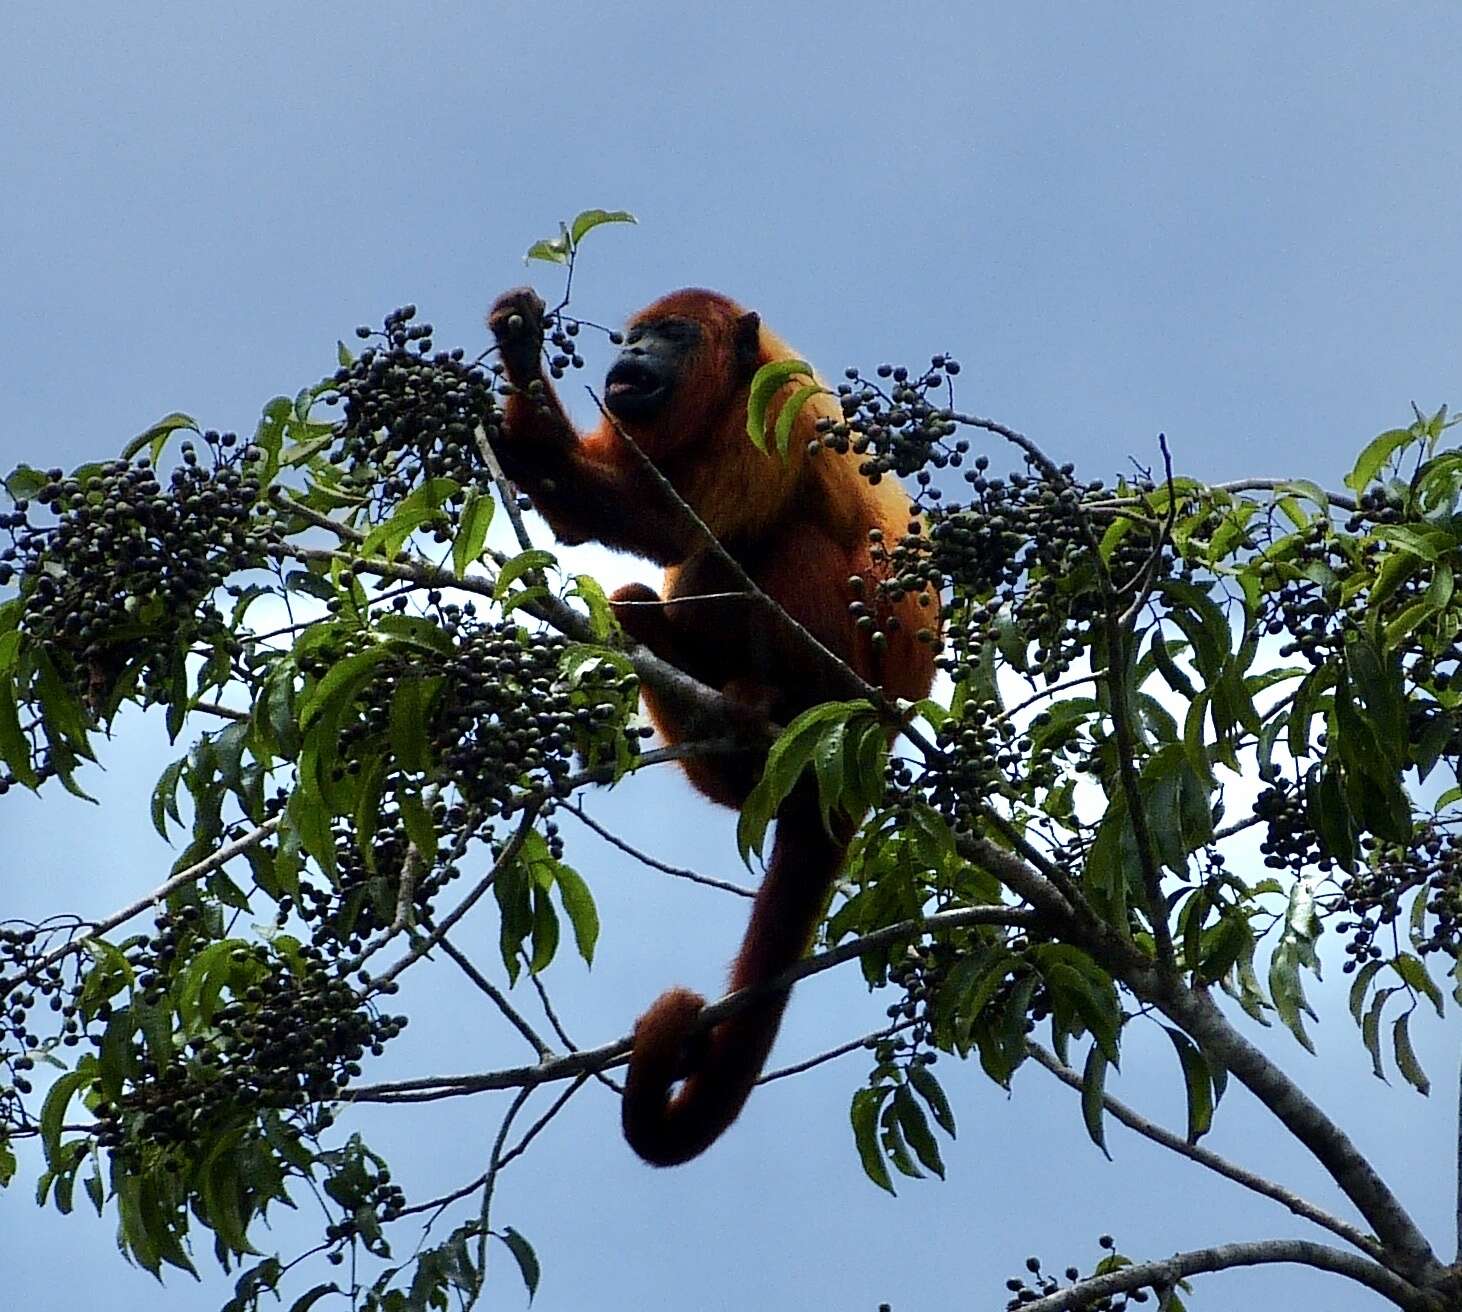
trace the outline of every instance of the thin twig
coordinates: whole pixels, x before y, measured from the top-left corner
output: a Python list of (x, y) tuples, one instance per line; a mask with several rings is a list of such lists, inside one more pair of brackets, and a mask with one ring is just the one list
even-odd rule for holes
[[(763, 998), (786, 991), (797, 981), (825, 971), (863, 954), (917, 935), (980, 925), (998, 925), (1031, 930), (1042, 922), (1034, 911), (1021, 907), (985, 906), (942, 912), (888, 926), (799, 961), (767, 982), (732, 993), (704, 1007), (692, 1030), (697, 1034)], [(380, 1102), (429, 1101), (498, 1089), (536, 1086), (623, 1064), (631, 1048), (630, 1035), (592, 1049), (584, 1049), (534, 1065), (468, 1075), (424, 1077), (352, 1087), (346, 1096), (347, 1100)]]
[(502, 1156), (497, 1163), (500, 1171), (525, 1152), (531, 1142), (556, 1116), (573, 1096), (582, 1088), (589, 1078), (588, 1073), (578, 1076), (558, 1097), (553, 1103), (524, 1134), (516, 1146)]
[(906, 1019), (854, 1039), (801, 1061), (762, 1074), (757, 1080), (757, 1084), (764, 1084), (801, 1073), (858, 1050), (866, 1048), (879, 1041), (912, 1027), (916, 1022)]
[(516, 829), (486, 874), (436, 927), (414, 943), (403, 957), (381, 974), (373, 977), (371, 987), (374, 992), (395, 980), (402, 972), (432, 949), (451, 930), (494, 883), (499, 873), (515, 860), (529, 833), (541, 807), (541, 802), (525, 806)]
[[(453, 960), (474, 985), (487, 996), (504, 1016), (520, 1033), (534, 1049), (540, 1060), (553, 1056), (553, 1049), (512, 1004), (508, 999), (475, 965), (470, 959), (457, 948), (446, 935), (442, 934), (438, 941), (445, 954)], [(430, 922), (424, 919), (423, 923), (430, 929)]]
[(502, 1150), (513, 1121), (531, 1093), (532, 1089), (524, 1088), (516, 1095), (504, 1117), (492, 1148), (488, 1167), (483, 1177), (483, 1194), (478, 1223), (477, 1284), (464, 1304), (464, 1312), (469, 1312), (476, 1304), (487, 1284), (487, 1252), (491, 1203), (501, 1163)]
[[(572, 1053), (580, 1050), (578, 1045), (571, 1039), (557, 1014), (547, 990), (538, 975), (530, 973), (529, 978), (539, 996), (541, 1006), (552, 1027), (567, 1050)], [(593, 1075), (596, 1080), (617, 1094), (623, 1095), (623, 1087), (602, 1071), (593, 1071)]]
[(270, 489), (270, 499), (273, 504), (332, 534), (343, 541), (355, 544), (363, 542), (368, 534), (305, 505), (290, 495), (283, 487), (277, 485)]
[[(1145, 1117), (1111, 1095), (1104, 1093), (1101, 1100), (1107, 1111), (1119, 1121), (1144, 1137), (1252, 1191), (1276, 1201), (1293, 1213), (1331, 1232), (1377, 1260), (1383, 1259), (1384, 1251), (1375, 1239), (1350, 1223), (1323, 1210), (1294, 1192), (1170, 1131)], [(1082, 1075), (1059, 1060), (1052, 1052), (1033, 1040), (1027, 1040), (1027, 1050), (1034, 1059), (1063, 1083), (1081, 1093), (1085, 1089)]]
[(508, 517), (520, 549), (524, 551), (532, 550), (533, 544), (518, 504), (514, 489), (504, 473), (487, 437), (484, 426), (479, 422), (474, 429), (474, 438), (479, 453), (493, 478), (499, 501)]
[(200, 702), (193, 703), (190, 709), (239, 722), (248, 722), (252, 719), (250, 712), (214, 702)]
[(755, 890), (735, 883), (704, 875), (692, 869), (674, 866), (663, 862), (636, 848), (593, 819), (579, 804), (564, 801), (561, 806), (606, 841), (642, 864), (666, 874), (734, 894), (746, 898), (755, 898)]
[(90, 922), (86, 935), (52, 950), (33, 963), (31, 970), (38, 971), (82, 950), (87, 938), (97, 938), (162, 902), (175, 891), (192, 883), (268, 838), (282, 823), (282, 816), (272, 818), (173, 876), (147, 894), (101, 920)]

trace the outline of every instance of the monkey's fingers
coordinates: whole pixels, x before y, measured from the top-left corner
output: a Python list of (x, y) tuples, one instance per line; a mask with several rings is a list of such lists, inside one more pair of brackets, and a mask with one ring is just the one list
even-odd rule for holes
[(521, 287), (509, 291), (500, 296), (488, 314), (487, 323), (495, 338), (510, 376), (516, 380), (525, 376), (537, 376), (540, 370), (546, 308), (544, 302), (532, 288)]

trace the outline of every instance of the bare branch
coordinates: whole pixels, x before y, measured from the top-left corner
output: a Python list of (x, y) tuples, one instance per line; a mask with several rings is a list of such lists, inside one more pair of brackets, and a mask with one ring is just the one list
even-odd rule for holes
[(317, 511), (294, 498), (282, 486), (276, 485), (270, 489), (269, 498), (273, 505), (306, 520), (311, 524), (328, 532), (344, 542), (356, 544), (364, 541), (367, 536), (365, 532)]
[(502, 1169), (524, 1153), (531, 1142), (556, 1116), (573, 1096), (583, 1087), (589, 1077), (588, 1073), (578, 1076), (558, 1097), (553, 1103), (524, 1134), (518, 1143), (498, 1160), (498, 1170)]
[[(1040, 923), (1036, 912), (1020, 907), (990, 906), (948, 911), (886, 927), (800, 961), (766, 983), (727, 995), (703, 1009), (692, 1031), (698, 1033), (763, 998), (784, 991), (803, 978), (825, 971), (868, 952), (919, 934), (984, 924), (1031, 928)], [(381, 1102), (430, 1101), (497, 1089), (536, 1086), (623, 1064), (631, 1048), (630, 1035), (592, 1049), (582, 1050), (533, 1065), (470, 1075), (426, 1077), (351, 1087), (347, 1100)]]
[[(443, 950), (459, 967), (463, 972), (493, 1003), (504, 1016), (523, 1036), (534, 1049), (541, 1060), (552, 1055), (553, 1049), (511, 1003), (505, 995), (443, 934), (438, 941)], [(430, 930), (430, 923), (424, 921)]]
[[(547, 1018), (568, 1052), (579, 1052), (579, 1046), (571, 1039), (557, 1014), (546, 988), (537, 974), (529, 973), (529, 979), (539, 996), (541, 1005)], [(593, 1075), (596, 1080), (614, 1092), (622, 1095), (623, 1089), (620, 1084), (601, 1071), (594, 1071)]]
[(464, 1312), (469, 1312), (476, 1304), (487, 1284), (487, 1250), (490, 1233), (489, 1227), (491, 1204), (497, 1177), (501, 1167), (503, 1148), (513, 1122), (532, 1091), (525, 1087), (515, 1097), (504, 1117), (492, 1148), (488, 1167), (483, 1177), (483, 1195), (479, 1214), (477, 1268), (479, 1280), (464, 1305)]
[(600, 837), (644, 865), (672, 876), (738, 895), (747, 898), (755, 898), (755, 890), (744, 886), (701, 874), (691, 869), (669, 865), (634, 847), (595, 820), (580, 805), (564, 802), (560, 808), (572, 814)]
[(199, 701), (192, 704), (192, 710), (239, 722), (249, 722), (251, 716), (248, 711), (224, 705), (220, 703)]
[[(1113, 1096), (1103, 1093), (1103, 1107), (1120, 1122), (1144, 1137), (1242, 1186), (1279, 1203), (1293, 1213), (1335, 1234), (1371, 1257), (1380, 1260), (1384, 1251), (1374, 1238), (1348, 1222), (1323, 1210), (1292, 1191), (1170, 1131), (1140, 1114)], [(1037, 1042), (1027, 1039), (1027, 1050), (1036, 1061), (1065, 1084), (1078, 1092), (1084, 1090), (1081, 1074), (1063, 1063), (1050, 1051)]]
[(520, 510), (514, 490), (502, 469), (492, 448), (483, 425), (479, 423), (474, 429), (474, 438), (479, 454), (491, 473), (500, 503), (508, 516), (520, 549), (524, 551), (532, 549), (533, 544)]
[[(1209, 485), (1214, 490), (1232, 493), (1248, 491), (1276, 491), (1292, 488), (1297, 479), (1248, 478)], [(1358, 509), (1358, 503), (1352, 496), (1325, 489), (1321, 489), (1329, 503), (1337, 509), (1353, 512)]]
[(799, 1074), (858, 1050), (867, 1048), (881, 1040), (912, 1027), (914, 1022), (910, 1020), (902, 1020), (896, 1023), (849, 1041), (801, 1061), (762, 1074), (755, 1083), (762, 1084)]

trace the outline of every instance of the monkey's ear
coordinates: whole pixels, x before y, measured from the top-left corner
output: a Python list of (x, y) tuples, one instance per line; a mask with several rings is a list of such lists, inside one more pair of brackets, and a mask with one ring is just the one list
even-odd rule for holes
[(760, 318), (756, 312), (747, 312), (737, 319), (734, 331), (734, 347), (739, 371), (745, 376), (753, 374), (758, 366), (760, 354)]

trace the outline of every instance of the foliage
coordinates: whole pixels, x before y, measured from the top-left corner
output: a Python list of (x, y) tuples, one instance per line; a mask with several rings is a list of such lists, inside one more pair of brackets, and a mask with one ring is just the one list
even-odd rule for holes
[[(68, 1212), (78, 1179), (95, 1209), (115, 1208), (124, 1252), (147, 1270), (192, 1269), (199, 1227), (239, 1278), (231, 1312), (254, 1308), (285, 1279), (286, 1263), (259, 1252), (260, 1223), (307, 1184), (330, 1200), (324, 1255), (378, 1258), (377, 1275), (354, 1290), (362, 1308), (436, 1308), (482, 1289), (489, 1236), (498, 1237), (532, 1291), (539, 1268), (529, 1241), (488, 1215), (507, 1122), (482, 1181), (482, 1206), (443, 1242), (397, 1259), (390, 1227), (414, 1211), (379, 1155), (341, 1127), (344, 1095), (408, 1020), (386, 1010), (397, 983), (490, 888), (508, 980), (548, 969), (567, 929), (590, 961), (599, 925), (590, 888), (566, 861), (553, 813), (585, 783), (619, 780), (646, 760), (635, 710), (644, 655), (625, 647), (600, 589), (525, 540), (513, 556), (486, 547), (495, 504), (518, 516), (486, 455), (498, 422), (496, 373), (461, 350), (435, 351), (430, 327), (404, 306), (318, 385), (270, 402), (247, 442), (171, 414), (112, 459), (73, 470), (17, 468), (0, 528), (0, 788), (84, 790), (95, 744), (128, 705), (159, 713), (185, 749), (159, 780), (151, 806), (158, 833), (187, 835), (146, 933), (115, 937), (130, 916), (0, 926), (0, 1184), (14, 1172), (9, 1141), (38, 1134), (47, 1159), (37, 1198)], [(1428, 1089), (1409, 1034), (1418, 1007), (1446, 1008), (1462, 946), (1462, 838), (1459, 834), (1462, 468), (1445, 409), (1383, 434), (1363, 449), (1339, 494), (1303, 480), (1216, 485), (1144, 471), (1109, 484), (1054, 464), (1022, 435), (954, 408), (955, 359), (938, 354), (923, 371), (885, 365), (837, 385), (843, 419), (819, 424), (821, 446), (859, 454), (867, 478), (911, 477), (923, 517), (901, 541), (876, 542), (877, 576), (850, 580), (849, 608), (878, 644), (873, 594), (921, 596), (948, 694), (916, 706), (886, 704), (876, 691), (809, 710), (778, 738), (740, 824), (742, 854), (758, 852), (782, 800), (811, 769), (825, 816), (863, 817), (825, 932), (828, 946), (855, 940), (865, 978), (894, 997), (851, 1105), (852, 1140), (874, 1184), (944, 1172), (957, 1117), (934, 1071), (942, 1057), (971, 1057), (1002, 1087), (1027, 1059), (1041, 1025), (1062, 1067), (1080, 1067), (1086, 1128), (1104, 1144), (1105, 1078), (1134, 1022), (1163, 1021), (1188, 1093), (1187, 1141), (1208, 1132), (1231, 1073), (1256, 1085), (1203, 1001), (1217, 988), (1260, 1025), (1277, 1019), (1308, 1047), (1305, 981), (1326, 928), (1346, 936), (1351, 1010), (1376, 1069)], [(793, 361), (753, 383), (752, 441), (785, 454), (791, 418), (822, 385)], [(589, 210), (529, 255), (570, 263), (587, 231), (629, 215)], [(579, 322), (557, 311), (554, 371), (578, 367)], [(1405, 1229), (1380, 1236), (1390, 1270), (1421, 1280)], [(1015, 445), (1017, 469), (998, 477), (973, 435)], [(1019, 1303), (1057, 1294), (1037, 1264), (1010, 1286)], [(479, 849), (493, 857), (489, 877), (464, 892), (463, 858)], [(340, 1291), (328, 1280), (300, 1294), (297, 1309)]]

